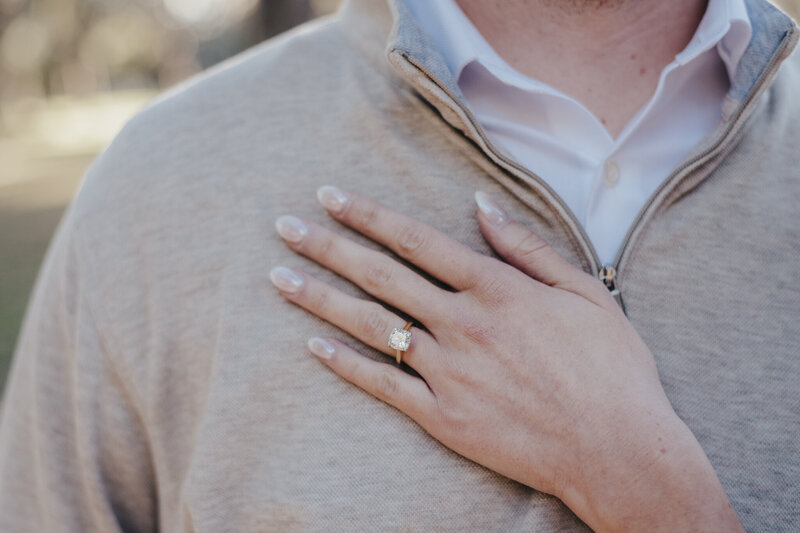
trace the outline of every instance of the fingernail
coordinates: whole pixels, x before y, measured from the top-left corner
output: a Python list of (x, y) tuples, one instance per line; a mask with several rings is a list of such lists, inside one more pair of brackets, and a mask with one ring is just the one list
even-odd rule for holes
[(347, 196), (339, 189), (333, 186), (327, 185), (319, 188), (317, 192), (318, 201), (328, 210), (334, 213), (340, 212), (345, 206), (348, 200)]
[(307, 227), (303, 221), (296, 217), (292, 216), (281, 216), (276, 220), (275, 225), (276, 229), (281, 237), (292, 243), (299, 243), (308, 233)]
[(281, 266), (273, 268), (270, 272), (270, 278), (273, 284), (279, 289), (286, 292), (293, 293), (297, 291), (302, 287), (303, 283), (302, 277), (289, 268)]
[(481, 212), (486, 216), (490, 223), (497, 225), (504, 223), (507, 219), (506, 213), (484, 193), (481, 191), (475, 191), (475, 200)]
[(335, 351), (335, 347), (322, 338), (315, 337), (308, 340), (308, 346), (311, 352), (319, 358), (328, 360), (331, 359)]

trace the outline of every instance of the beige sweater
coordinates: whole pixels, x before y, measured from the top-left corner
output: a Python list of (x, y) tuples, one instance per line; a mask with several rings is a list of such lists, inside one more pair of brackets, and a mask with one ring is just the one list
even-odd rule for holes
[[(306, 351), (307, 337), (337, 335), (387, 364), (395, 363), (283, 299), (268, 281), (274, 265), (298, 266), (352, 294), (362, 294), (354, 286), (288, 249), (272, 228), (276, 216), (291, 213), (316, 220), (364, 243), (365, 239), (329, 220), (315, 200), (315, 188), (330, 182), (387, 201), (485, 254), (492, 253), (477, 228), (472, 194), (477, 188), (487, 191), (573, 263), (594, 274), (600, 269), (589, 241), (571, 213), (540, 179), (524, 171), (486, 142), (437, 53), (400, 1), (353, 0), (338, 16), (312, 24), (260, 46), (170, 92), (130, 122), (92, 168), (52, 243), (30, 304), (7, 389), (0, 424), (0, 532), (69, 531), (580, 531), (586, 527), (558, 500), (496, 474), (448, 450), (406, 416), (338, 377)], [(726, 103), (723, 123), (664, 183), (637, 220), (615, 265), (628, 316), (655, 356), (667, 395), (708, 455), (748, 531), (788, 531), (800, 528), (800, 215), (800, 54), (790, 56), (799, 32), (790, 20), (762, 0), (747, 3), (756, 31)]]

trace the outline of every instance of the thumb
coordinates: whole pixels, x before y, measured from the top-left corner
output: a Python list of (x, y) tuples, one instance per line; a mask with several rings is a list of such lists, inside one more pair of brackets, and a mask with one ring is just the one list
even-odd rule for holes
[(550, 286), (566, 290), (580, 295), (604, 307), (609, 299), (614, 303), (604, 285), (598, 280), (570, 263), (550, 246), (543, 238), (516, 221), (510, 220), (507, 214), (485, 193), (478, 191), (474, 195), (478, 208), (478, 222), (483, 235), (494, 250), (510, 264), (531, 277)]

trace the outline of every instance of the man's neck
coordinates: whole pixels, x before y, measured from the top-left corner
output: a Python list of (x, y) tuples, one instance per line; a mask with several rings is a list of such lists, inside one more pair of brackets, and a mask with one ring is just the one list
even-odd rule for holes
[(709, 0), (455, 0), (479, 31), (500, 56), (521, 73), (546, 83), (577, 99), (599, 118), (612, 136), (616, 137), (632, 117), (649, 99), (655, 91), (661, 71), (689, 43), (703, 16)]

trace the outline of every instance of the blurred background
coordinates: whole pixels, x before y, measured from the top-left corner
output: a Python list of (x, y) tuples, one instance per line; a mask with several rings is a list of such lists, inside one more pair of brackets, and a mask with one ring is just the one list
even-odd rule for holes
[[(342, 0), (0, 0), (0, 392), (2, 388), (30, 291), (49, 240), (89, 163), (110, 141), (127, 119), (160, 91), (228, 57), (308, 19), (334, 12)], [(797, 19), (800, 15), (800, 0), (778, 0), (778, 4)]]
[(0, 393), (3, 387), (29, 294), (53, 231), (91, 161), (110, 141), (128, 118), (159, 92), (216, 63), (301, 22), (336, 10), (341, 0), (0, 0)]

